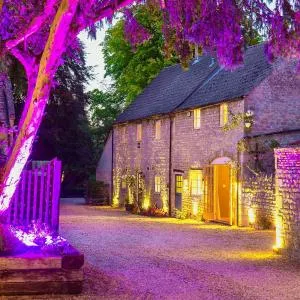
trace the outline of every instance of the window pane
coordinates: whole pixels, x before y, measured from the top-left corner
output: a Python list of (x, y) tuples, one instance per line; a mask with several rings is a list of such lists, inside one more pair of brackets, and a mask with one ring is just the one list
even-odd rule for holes
[(195, 129), (199, 129), (201, 125), (201, 109), (194, 109), (194, 127)]
[(201, 195), (202, 193), (202, 170), (191, 170), (190, 173), (190, 181), (191, 191), (191, 195)]
[(156, 193), (160, 193), (161, 189), (161, 178), (159, 176), (155, 176), (155, 191)]
[(228, 122), (228, 104), (226, 103), (224, 103), (220, 105), (220, 126), (225, 126)]
[(176, 184), (175, 182), (176, 186), (176, 193), (182, 193), (183, 181), (183, 177), (180, 175), (176, 175), (175, 180), (176, 178)]

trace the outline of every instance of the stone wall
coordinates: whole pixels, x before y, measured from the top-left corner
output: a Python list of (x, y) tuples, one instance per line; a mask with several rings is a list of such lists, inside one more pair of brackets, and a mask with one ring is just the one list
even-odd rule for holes
[(282, 131), (286, 131), (294, 129), (300, 129), (300, 76), (297, 76), (296, 69), (297, 64), (291, 64), (281, 61), (274, 65), (274, 69), (271, 75), (265, 79), (262, 83), (253, 90), (245, 100), (245, 109), (251, 109), (254, 114), (254, 123), (250, 135), (256, 135)]
[(97, 166), (96, 173), (96, 180), (104, 183), (110, 187), (108, 187), (109, 195), (109, 200), (111, 204), (112, 197), (111, 192), (112, 172), (112, 133), (110, 133), (105, 145), (100, 159)]
[[(169, 117), (160, 117), (161, 123), (161, 136), (159, 139), (155, 138), (155, 123), (158, 118), (153, 118), (114, 126), (114, 173), (114, 204), (123, 206), (127, 202), (132, 202), (131, 198), (136, 199), (136, 185), (131, 183), (135, 181), (138, 172), (142, 179), (140, 183), (141, 190), (139, 196), (139, 200), (145, 208), (150, 206), (155, 205), (168, 211), (169, 177), (169, 169), (170, 121)], [(161, 192), (156, 194), (155, 190), (155, 176), (161, 177)], [(142, 123), (142, 140), (137, 142), (137, 125)]]
[(264, 229), (275, 228), (275, 217), (276, 213), (275, 196), (275, 184), (273, 175), (268, 175), (264, 173), (257, 173), (248, 178), (244, 181), (243, 188), (243, 199), (244, 205), (247, 209), (248, 213), (248, 225), (254, 226), (256, 228), (260, 229)]
[(281, 148), (275, 150), (276, 166), (276, 204), (277, 208), (276, 225), (276, 247), (279, 248), (285, 249), (288, 255), (296, 259), (300, 259), (300, 148)]
[[(243, 138), (244, 134), (243, 124), (233, 129), (226, 132), (220, 126), (220, 105), (215, 105), (201, 108), (201, 125), (199, 129), (194, 129), (193, 124), (193, 110), (189, 111), (178, 112), (175, 116), (172, 137), (172, 170), (171, 195), (172, 207), (175, 207), (175, 175), (179, 170), (183, 176), (183, 180), (189, 183), (189, 171), (192, 169), (203, 169), (209, 165), (215, 158), (226, 157), (230, 158), (233, 162), (237, 162), (238, 158), (237, 144), (239, 140)], [(191, 209), (196, 206), (200, 217), (203, 212), (204, 206), (204, 202), (203, 195), (199, 196), (191, 196), (190, 193), (184, 193), (183, 198), (183, 204), (187, 214), (192, 213)], [(242, 113), (244, 110), (244, 101), (240, 99), (235, 101), (227, 102), (229, 110), (234, 114)]]

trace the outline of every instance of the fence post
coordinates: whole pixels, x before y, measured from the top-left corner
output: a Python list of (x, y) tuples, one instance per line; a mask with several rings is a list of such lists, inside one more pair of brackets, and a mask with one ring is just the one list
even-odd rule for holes
[(59, 223), (59, 210), (60, 194), (61, 174), (61, 161), (54, 159), (53, 162), (53, 177), (52, 196), (52, 228), (57, 231), (58, 231)]
[(50, 183), (51, 177), (51, 171), (52, 163), (49, 163), (47, 166), (47, 172), (46, 179), (47, 177), (46, 184), (46, 196), (45, 213), (45, 223), (48, 224), (49, 218), (49, 209), (50, 191), (50, 187), (51, 181)]
[(28, 225), (30, 221), (30, 214), (31, 206), (32, 188), (32, 179), (33, 171), (27, 171), (28, 178), (27, 179), (27, 202), (26, 223), (24, 224)]
[(27, 176), (27, 172), (25, 169), (22, 174), (22, 183), (20, 187), (21, 188), (20, 191), (21, 195), (20, 196), (21, 205), (20, 209), (19, 222), (23, 223), (24, 217), (24, 213), (25, 203), (26, 195), (25, 188)]
[(39, 210), (39, 219), (42, 224), (43, 222), (43, 218), (44, 200), (44, 185), (45, 175), (45, 171), (43, 166), (41, 166), (40, 169), (40, 177), (41, 175), (40, 184), (40, 189)]
[(37, 169), (36, 169), (32, 172), (34, 172), (34, 181), (33, 198), (33, 210), (32, 219), (35, 220), (37, 219), (37, 207), (38, 191), (38, 174), (39, 170)]

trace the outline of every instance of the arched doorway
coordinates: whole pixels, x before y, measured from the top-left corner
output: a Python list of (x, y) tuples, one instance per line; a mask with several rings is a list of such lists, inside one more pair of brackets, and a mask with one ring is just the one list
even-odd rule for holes
[(234, 196), (234, 178), (233, 173), (232, 162), (230, 158), (226, 157), (221, 157), (214, 160), (210, 165), (205, 168), (204, 173), (204, 190), (205, 201), (204, 218), (208, 220), (220, 222), (232, 225), (236, 223), (235, 218), (236, 199)]

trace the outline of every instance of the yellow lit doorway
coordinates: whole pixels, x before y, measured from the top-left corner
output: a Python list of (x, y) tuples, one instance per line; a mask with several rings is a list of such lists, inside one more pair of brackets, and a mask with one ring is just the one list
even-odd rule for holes
[(232, 225), (236, 223), (235, 218), (236, 203), (236, 199), (233, 186), (234, 186), (233, 170), (229, 161), (223, 159), (223, 160), (218, 159), (216, 162), (208, 166), (204, 169), (204, 218), (207, 220), (221, 222), (227, 224)]
[(214, 165), (214, 187), (215, 209), (215, 214), (216, 220), (226, 223), (231, 224), (231, 209), (230, 184), (230, 165)]

